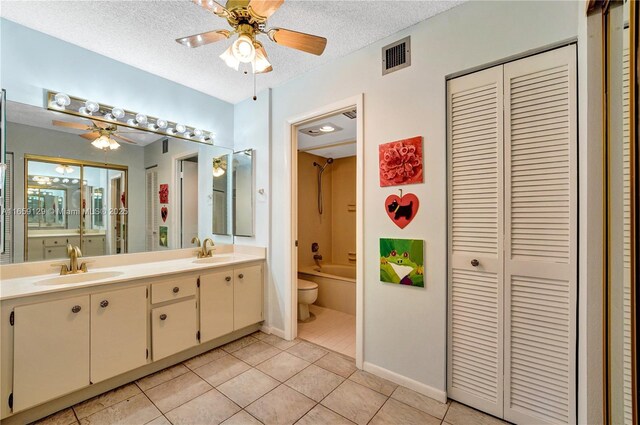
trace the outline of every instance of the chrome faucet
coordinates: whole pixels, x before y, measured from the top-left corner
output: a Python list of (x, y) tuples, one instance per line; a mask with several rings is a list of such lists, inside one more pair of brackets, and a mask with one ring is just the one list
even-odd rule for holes
[[(202, 252), (204, 257), (211, 257), (215, 248), (215, 246), (214, 242), (211, 238), (207, 238), (203, 241), (202, 248)], [(211, 247), (207, 248), (207, 243), (210, 243)]]
[(70, 261), (69, 266), (63, 265), (61, 267), (60, 275), (76, 274), (80, 273), (84, 273), (88, 271), (86, 263), (82, 263), (78, 267), (78, 258), (82, 258), (82, 254), (78, 246), (72, 246), (71, 244), (67, 244), (67, 253), (69, 257)]

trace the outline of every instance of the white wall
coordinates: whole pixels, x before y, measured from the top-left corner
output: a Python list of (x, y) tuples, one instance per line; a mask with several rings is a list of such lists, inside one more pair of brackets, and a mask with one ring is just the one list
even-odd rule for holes
[[(447, 252), (446, 171), (446, 115), (445, 76), (577, 37), (579, 10), (585, 6), (582, 2), (518, 2), (470, 2), (459, 6), (273, 89), (272, 96), (272, 197), (271, 252), (288, 249), (291, 228), (290, 215), (282, 212), (290, 210), (290, 180), (291, 149), (285, 143), (286, 120), (348, 97), (364, 92), (364, 124), (364, 209), (364, 253), (358, 253), (358, 258), (364, 261), (364, 362), (414, 380), (436, 393), (446, 391)], [(420, 198), (422, 207), (415, 220), (404, 230), (397, 229), (383, 210), (384, 199), (398, 188), (380, 188), (378, 181), (378, 144), (417, 135), (424, 136), (425, 168), (425, 183), (404, 187), (405, 191), (414, 193)], [(426, 241), (426, 285), (425, 289), (384, 285), (379, 282), (378, 239), (382, 237), (418, 238)], [(286, 255), (271, 255), (272, 283), (269, 302), (271, 327), (284, 329), (284, 296), (291, 259)], [(411, 34), (412, 67), (382, 77), (380, 67), (380, 47)]]

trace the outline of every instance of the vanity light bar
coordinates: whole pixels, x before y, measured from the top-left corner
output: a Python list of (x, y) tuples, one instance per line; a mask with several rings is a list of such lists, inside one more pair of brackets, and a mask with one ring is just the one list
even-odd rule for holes
[(176, 138), (210, 144), (214, 144), (215, 133), (158, 118), (112, 106), (98, 103), (94, 101), (75, 97), (60, 92), (47, 91), (46, 100), (46, 109), (119, 126), (136, 129)]

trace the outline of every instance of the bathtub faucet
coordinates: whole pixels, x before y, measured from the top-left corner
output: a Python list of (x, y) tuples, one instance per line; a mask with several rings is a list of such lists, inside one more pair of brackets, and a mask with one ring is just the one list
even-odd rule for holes
[(323, 258), (322, 255), (318, 254), (314, 254), (313, 258), (316, 264), (316, 265), (320, 266), (320, 262)]

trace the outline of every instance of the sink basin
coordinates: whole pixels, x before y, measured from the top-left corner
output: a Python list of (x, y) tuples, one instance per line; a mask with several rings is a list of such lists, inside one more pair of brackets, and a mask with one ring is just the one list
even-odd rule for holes
[(36, 282), (37, 285), (55, 285), (62, 284), (81, 283), (100, 280), (117, 277), (124, 273), (117, 271), (91, 272), (75, 274), (56, 276), (56, 277), (44, 279)]
[(197, 259), (193, 261), (193, 263), (198, 264), (210, 264), (221, 263), (230, 261), (235, 260), (233, 259), (237, 257), (232, 254), (218, 254), (220, 255), (213, 254), (213, 256), (211, 257)]

